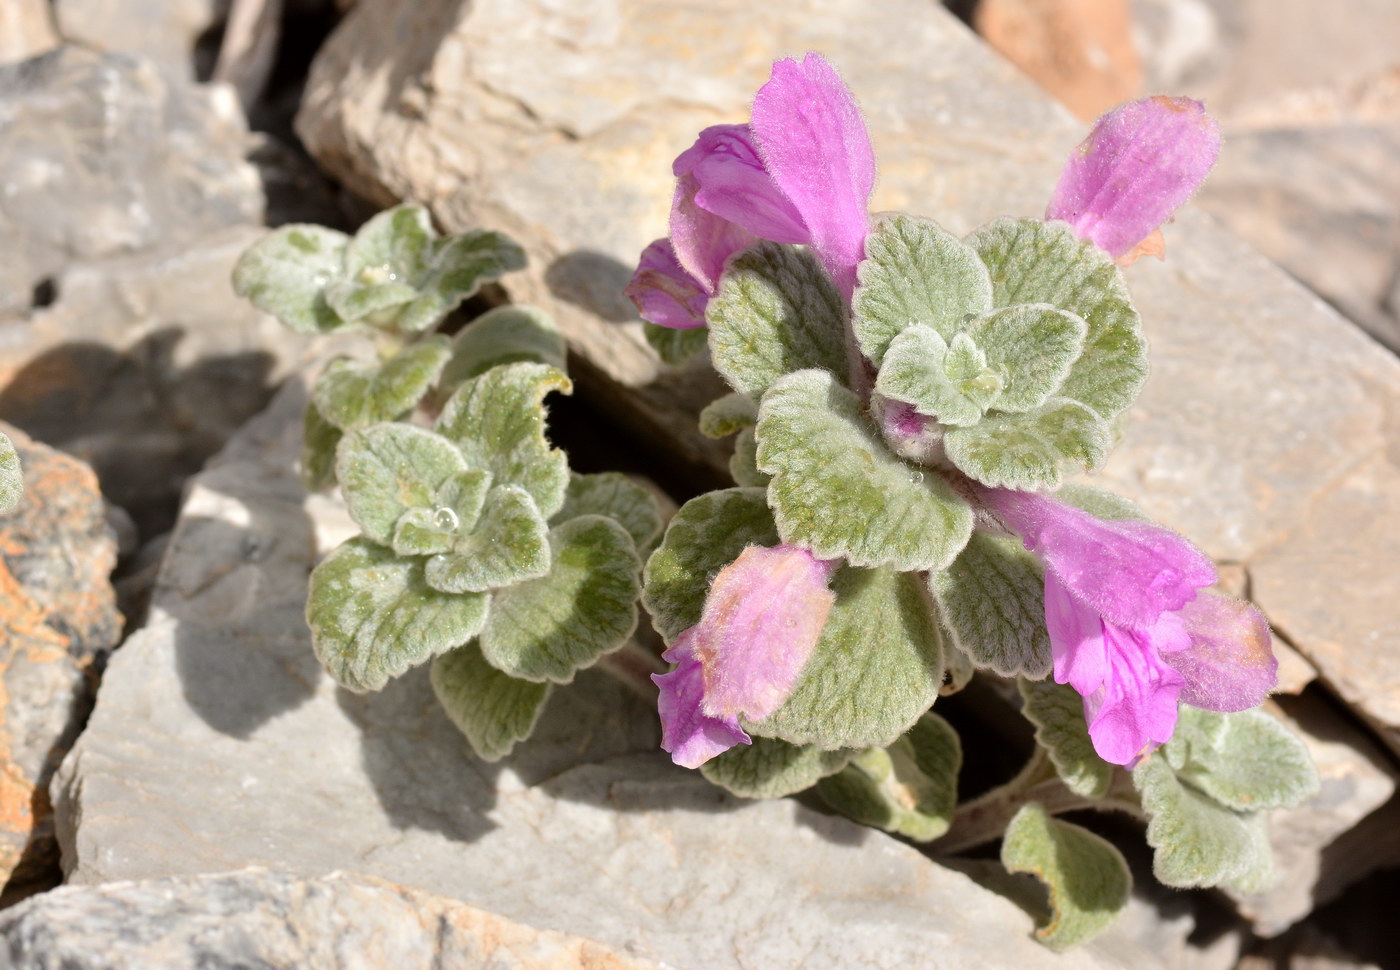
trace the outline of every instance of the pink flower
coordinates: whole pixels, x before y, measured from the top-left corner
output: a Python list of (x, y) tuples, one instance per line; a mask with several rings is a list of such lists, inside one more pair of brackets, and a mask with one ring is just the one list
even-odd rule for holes
[(827, 585), (837, 563), (817, 559), (800, 547), (781, 545), (770, 548), (752, 546), (717, 574), (709, 590), (699, 623), (680, 634), (664, 658), (679, 665), (669, 673), (652, 677), (661, 689), (659, 708), (663, 730), (663, 747), (682, 766), (696, 767), (737, 743), (750, 743), (739, 722), (740, 715), (756, 722), (772, 714), (789, 696), (818, 641), (834, 598)]
[(1212, 711), (1239, 711), (1258, 705), (1275, 685), (1277, 666), (1266, 621), (1251, 605), (1203, 591), (1217, 576), (1209, 560), (1181, 537), (1157, 525), (1131, 520), (1103, 520), (1042, 495), (999, 489), (977, 489), (985, 505), (1000, 522), (1020, 535), (1027, 549), (1037, 552), (1045, 563), (1045, 613), (1051, 641), (1056, 682), (1069, 684), (1082, 695), (1090, 737), (1099, 756), (1114, 764), (1131, 764), (1145, 749), (1170, 740), (1176, 725), (1178, 700)]
[(1186, 98), (1158, 96), (1124, 104), (1100, 117), (1087, 137), (1069, 156), (1046, 212), (1046, 219), (1067, 221), (1081, 239), (1090, 240), (1119, 261), (1130, 261), (1131, 254), (1190, 197), (1209, 172), (1218, 157), (1221, 141), (1217, 124), (1206, 114), (1202, 103)]
[[(716, 291), (726, 260), (759, 239), (811, 245), (848, 299), (852, 291), (869, 224), (867, 208), (875, 173), (873, 149), (855, 101), (834, 70), (821, 56), (810, 52), (802, 61), (780, 60), (754, 100), (752, 125), (718, 125), (703, 130), (694, 145), (678, 156), (672, 168), (678, 180), (671, 213), (671, 264), (660, 270), (654, 258), (650, 267), (646, 256), (666, 241), (651, 244), (626, 291), (645, 319), (662, 326), (689, 327), (703, 325), (703, 305)], [(703, 292), (700, 314), (671, 312), (671, 292)]]

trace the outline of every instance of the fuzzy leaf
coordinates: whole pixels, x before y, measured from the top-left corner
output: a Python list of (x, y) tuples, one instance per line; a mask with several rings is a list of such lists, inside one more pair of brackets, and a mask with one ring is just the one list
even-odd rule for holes
[(381, 689), (387, 681), (436, 655), (465, 643), (477, 634), (485, 623), (489, 600), (485, 594), (451, 595), (432, 590), (424, 581), (422, 561), (398, 558), (389, 550), (357, 536), (334, 550), (312, 571), (308, 593), (307, 618), (317, 659), (340, 685), (357, 692)]
[(1011, 873), (1030, 873), (1047, 886), (1053, 915), (1050, 922), (1036, 930), (1036, 936), (1053, 950), (1062, 951), (1092, 939), (1107, 930), (1127, 904), (1133, 883), (1126, 861), (1116, 847), (1103, 838), (1076, 825), (1052, 818), (1038, 802), (1024, 804), (1008, 825), (1001, 849), (1001, 861)]
[(944, 719), (930, 712), (923, 715), (909, 732), (886, 748), (872, 748), (855, 757), (843, 771), (818, 783), (818, 793), (835, 809), (855, 820), (923, 842), (932, 841), (947, 832), (956, 806), (958, 773), (963, 759), (958, 734)]
[(1147, 841), (1154, 849), (1154, 875), (1165, 885), (1181, 888), (1216, 886), (1255, 872), (1264, 864), (1260, 857), (1262, 850), (1249, 817), (1233, 811), (1180, 781), (1165, 757), (1151, 756), (1132, 771), (1133, 781), (1140, 794), (1143, 808), (1148, 815)]
[(491, 485), (489, 472), (469, 470), (454, 474), (445, 480), (435, 493), (431, 507), (413, 507), (405, 511), (396, 522), (391, 546), (398, 555), (432, 555), (451, 551), (463, 536), (471, 533), (478, 521)]
[(699, 416), (699, 430), (705, 436), (712, 439), (720, 439), (737, 433), (747, 427), (752, 427), (757, 419), (757, 404), (746, 395), (734, 391), (704, 406)]
[(769, 547), (780, 541), (761, 488), (733, 488), (705, 493), (685, 503), (670, 521), (660, 546), (645, 563), (643, 601), (655, 627), (667, 643), (700, 620), (704, 603), (712, 578), (750, 545)]
[(766, 487), (771, 481), (771, 477), (757, 468), (756, 456), (757, 446), (755, 430), (751, 427), (740, 431), (735, 440), (735, 450), (729, 462), (730, 473), (737, 485), (749, 487)]
[(915, 325), (906, 329), (889, 343), (876, 383), (876, 391), (889, 398), (914, 405), (917, 411), (946, 425), (972, 425), (979, 421), (987, 409), (999, 399), (1002, 391), (1002, 379), (988, 368), (985, 356), (966, 334), (955, 334), (951, 347), (931, 326)]
[(472, 642), (433, 659), (430, 680), (435, 694), (448, 717), (463, 733), (479, 758), (494, 763), (510, 753), (516, 743), (529, 737), (552, 689), (552, 685), (521, 680), (508, 676), (486, 662), (476, 642)]
[(0, 514), (7, 514), (17, 507), (23, 495), (23, 484), (21, 460), (13, 442), (4, 434), (0, 432)]
[(939, 474), (906, 463), (889, 452), (875, 428), (861, 412), (859, 400), (824, 371), (808, 370), (782, 377), (762, 400), (757, 428), (759, 469), (774, 476), (768, 495), (782, 540), (807, 548), (820, 559), (846, 558), (853, 566), (888, 565), (900, 570), (942, 569), (950, 563), (969, 539), (974, 513)]
[(959, 650), (970, 658), (976, 666), (991, 669), (1004, 676), (1023, 675), (1037, 680), (1051, 671), (1052, 657), (1044, 610), (1043, 570), (1037, 558), (1025, 550), (1019, 541), (976, 531), (956, 560), (946, 570), (930, 574), (929, 583), (937, 599), (942, 618)]
[(865, 241), (865, 259), (858, 267), (859, 286), (853, 298), (854, 330), (862, 352), (879, 367), (892, 340), (911, 325), (927, 325), (949, 343), (968, 316), (980, 316), (993, 308), (993, 287), (986, 268), (974, 250), (931, 221), (898, 214), (879, 221)]
[(1029, 304), (1003, 308), (971, 321), (966, 326), (966, 332), (984, 353), (991, 368), (1002, 376), (1005, 387), (992, 405), (999, 411), (1022, 413), (1040, 407), (1062, 386), (1073, 364), (1083, 350), (1087, 327), (1084, 321), (1075, 315), (1044, 304)]
[(961, 692), (972, 681), (976, 669), (970, 658), (953, 644), (950, 638), (945, 638), (945, 671), (942, 685), (940, 689), (940, 696), (949, 696)]
[(533, 681), (571, 682), (577, 670), (590, 666), (603, 655), (621, 647), (637, 626), (640, 564), (630, 535), (615, 520), (599, 515), (585, 515), (556, 526), (549, 534), (552, 564), (547, 575), (500, 590), (494, 596), (491, 614), (479, 640), (483, 655), (491, 665), (517, 678)]
[(544, 518), (552, 516), (562, 504), (570, 477), (565, 453), (551, 448), (545, 434), (546, 411), (542, 398), (553, 390), (571, 394), (572, 384), (562, 372), (543, 364), (515, 363), (494, 368), (462, 384), (448, 400), (436, 425), (438, 432), (455, 441), (461, 449), (469, 467), (489, 470), (498, 485), (515, 484), (530, 493)]
[(440, 376), (441, 386), (450, 389), (497, 366), (520, 362), (535, 362), (553, 367), (561, 373), (566, 373), (567, 346), (553, 319), (543, 311), (533, 307), (512, 305), (495, 308), (482, 315), (459, 333), (453, 341), (451, 357)]
[(1090, 408), (1069, 398), (1053, 397), (1039, 409), (1025, 414), (990, 414), (974, 427), (950, 428), (944, 439), (947, 456), (958, 469), (985, 485), (1029, 491), (1045, 491), (1058, 487), (1063, 477), (1065, 464), (1074, 463), (1092, 470), (1106, 457), (1110, 442), (1109, 429)]
[(1271, 890), (1276, 882), (1272, 844), (1269, 837), (1269, 821), (1266, 813), (1260, 813), (1241, 815), (1253, 847), (1254, 863), (1224, 883), (1223, 887), (1239, 894), (1248, 895), (1262, 894)]
[(1134, 401), (1147, 375), (1146, 345), (1140, 330), (1138, 315), (1117, 266), (1108, 255), (1091, 243), (1080, 241), (1066, 223), (1000, 219), (977, 230), (967, 240), (987, 265), (992, 279), (994, 307), (1044, 303), (1077, 315), (1089, 325), (1084, 348), (1057, 394), (1090, 406), (1101, 418), (1110, 419)]
[(740, 797), (757, 799), (782, 797), (807, 789), (824, 777), (842, 769), (854, 753), (848, 750), (824, 751), (816, 747), (793, 745), (777, 739), (755, 737), (750, 745), (738, 745), (704, 763), (699, 769), (706, 779)]
[(703, 352), (707, 348), (708, 332), (705, 326), (683, 329), (662, 327), (643, 320), (642, 329), (644, 338), (666, 365), (680, 367)]
[(1072, 483), (1064, 486), (1056, 492), (1056, 498), (1102, 519), (1109, 520), (1122, 520), (1127, 519), (1148, 521), (1149, 517), (1134, 503), (1130, 500), (1107, 490), (1078, 483)]
[(466, 298), (474, 294), (484, 282), (524, 267), (526, 263), (524, 251), (515, 243), (497, 231), (471, 230), (435, 240), (427, 268), (414, 284), (421, 294), (400, 313), (395, 323), (396, 329), (412, 332), (429, 330), (434, 327)]
[(436, 233), (427, 210), (422, 206), (405, 204), (380, 212), (364, 223), (357, 231), (345, 250), (344, 266), (346, 278), (364, 278), (368, 273), (374, 282), (383, 282), (391, 278), (411, 285), (426, 271)]
[(645, 488), (617, 471), (593, 474), (572, 473), (563, 506), (552, 517), (551, 524), (558, 524), (583, 515), (604, 515), (619, 523), (632, 538), (637, 551), (649, 550), (660, 534), (663, 524), (656, 501)]
[(450, 353), (450, 345), (446, 337), (434, 335), (409, 346), (381, 365), (362, 361), (340, 360), (334, 361), (317, 382), (312, 393), (313, 402), (324, 418), (342, 431), (353, 431), (384, 421), (395, 420), (411, 410), (436, 381)]
[(794, 744), (814, 744), (824, 749), (886, 747), (908, 729), (935, 701), (943, 675), (943, 648), (941, 634), (919, 575), (891, 570), (841, 567), (831, 582), (836, 598), (815, 649), (788, 699), (768, 719), (745, 726), (751, 734), (779, 738)]
[(1088, 734), (1082, 697), (1069, 686), (1057, 684), (1052, 679), (1034, 680), (1019, 678), (1018, 685), (1024, 704), (1022, 713), (1034, 725), (1036, 742), (1046, 751), (1060, 778), (1073, 793), (1086, 797), (1098, 798), (1106, 794), (1112, 781), (1114, 766), (1098, 758)]
[(300, 459), (301, 480), (309, 492), (325, 491), (336, 483), (335, 465), (338, 446), (344, 433), (321, 415), (314, 402), (307, 402), (303, 421), (303, 442)]
[(814, 253), (765, 241), (734, 258), (727, 266), (715, 297), (710, 300), (706, 312), (713, 365), (734, 389), (757, 399), (782, 375), (809, 368), (821, 368), (832, 374), (845, 374), (846, 358), (843, 342), (843, 310), (841, 297)]
[(466, 469), (466, 464), (457, 448), (448, 440), (432, 432), (405, 424), (383, 423), (345, 435), (337, 450), (336, 474), (351, 515), (367, 537), (385, 546), (392, 544), (395, 524), (409, 508), (432, 508), (438, 490), (448, 478)]
[(427, 583), (435, 589), (449, 593), (485, 592), (544, 576), (551, 568), (548, 527), (529, 494), (516, 485), (491, 487), (474, 528), (456, 540), (450, 552), (435, 555), (427, 560), (425, 575)]
[(326, 302), (324, 290), (328, 282), (340, 275), (349, 237), (337, 231), (310, 224), (292, 224), (273, 230), (243, 253), (235, 266), (232, 279), (234, 291), (259, 309), (276, 317), (291, 330), (302, 333), (324, 333), (347, 328), (349, 324), (338, 316)]
[(1166, 746), (1170, 763), (1176, 765), (1179, 778), (1229, 808), (1244, 812), (1293, 807), (1316, 795), (1319, 787), (1319, 777), (1305, 746), (1278, 720), (1258, 709), (1229, 714), (1204, 711), (1183, 704), (1176, 733)]

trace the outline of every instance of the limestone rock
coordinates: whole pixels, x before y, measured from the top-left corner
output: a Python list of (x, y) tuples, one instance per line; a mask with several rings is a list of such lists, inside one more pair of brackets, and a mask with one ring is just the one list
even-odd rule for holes
[(60, 42), (54, 27), (52, 16), (47, 0), (0, 0), (0, 63), (25, 60), (52, 48)]
[(344, 867), (464, 901), (540, 929), (584, 936), (631, 955), (682, 969), (736, 965), (827, 967), (1158, 967), (1156, 958), (1120, 935), (1070, 957), (1055, 956), (1030, 938), (1031, 919), (1014, 905), (887, 836), (783, 801), (748, 803), (730, 797), (660, 754), (654, 709), (593, 670), (553, 696), (534, 737), (500, 765), (480, 763), (437, 706), (422, 668), (376, 694), (355, 695), (338, 688), (316, 667), (302, 615), (306, 578), (318, 550), (345, 537), (347, 521), (339, 503), (303, 495), (292, 466), (299, 444), (302, 392), (293, 384), (194, 481), (157, 585), (150, 624), (127, 641), (107, 669), (93, 717), (53, 785), (69, 881), (79, 884), (214, 872), (260, 864), (314, 877)]
[(226, 970), (250, 966), (326, 970), (465, 970), (479, 967), (494, 970), (660, 970), (659, 965), (617, 951), (591, 940), (533, 928), (459, 902), (364, 876), (337, 874), (314, 879), (250, 868), (234, 873), (116, 883), (93, 887), (63, 887), (0, 914), (0, 950), (8, 966), (30, 970)]
[(6, 886), (0, 901), (8, 902), (49, 886), (57, 875), (57, 852), (47, 782), (76, 735), (90, 699), (88, 672), (93, 660), (117, 645), (123, 622), (108, 577), (116, 562), (116, 547), (93, 472), (82, 463), (34, 441), (9, 426), (0, 426), (15, 444), (23, 465), (25, 493), (17, 510), (0, 518), (0, 883)]
[(108, 258), (164, 247), (169, 253), (222, 226), (260, 222), (262, 203), (255, 170), (242, 159), (247, 128), (228, 90), (174, 85), (147, 62), (67, 46), (20, 64), (0, 65), (0, 189), (6, 202), (0, 213), (0, 237), (7, 241), (7, 257), (0, 265), (0, 318), (27, 310), (55, 273), (74, 260)]
[(114, 3), (109, 0), (54, 0), (54, 16), (64, 40), (98, 50), (138, 56), (153, 62), (176, 78), (193, 81), (198, 76), (207, 77), (212, 64), (203, 65), (206, 69), (198, 72), (196, 62), (197, 46), (202, 36), (223, 24), (232, 0), (161, 0), (139, 4)]

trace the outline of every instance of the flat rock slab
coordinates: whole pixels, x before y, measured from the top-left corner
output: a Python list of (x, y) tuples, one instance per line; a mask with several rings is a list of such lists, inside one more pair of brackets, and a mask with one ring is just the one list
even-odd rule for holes
[(322, 970), (663, 970), (658, 964), (629, 957), (591, 940), (531, 928), (466, 904), (363, 876), (336, 874), (316, 879), (252, 868), (234, 873), (116, 883), (95, 887), (64, 887), (0, 914), (0, 956), (8, 957), (7, 966), (38, 970), (232, 970), (251, 967)]
[(885, 835), (781, 801), (743, 803), (671, 764), (658, 750), (655, 712), (601, 673), (586, 673), (551, 700), (534, 737), (500, 765), (479, 762), (437, 706), (422, 668), (374, 695), (354, 695), (336, 687), (316, 666), (302, 616), (306, 576), (319, 551), (349, 531), (341, 505), (302, 494), (292, 464), (298, 449), (302, 398), (294, 385), (194, 481), (155, 593), (151, 622), (113, 655), (90, 723), (53, 784), (68, 879), (78, 884), (224, 871), (257, 864), (314, 876), (349, 868), (454, 898), (536, 927), (595, 939), (629, 954), (684, 969), (729, 966), (815, 968), (1008, 965), (1023, 967), (1160, 967), (1155, 957), (1123, 937), (1110, 937), (1071, 957), (1058, 957), (1030, 939), (1031, 919), (1015, 905)]
[[(449, 230), (481, 225), (507, 231), (525, 244), (533, 267), (508, 281), (515, 298), (543, 305), (559, 318), (588, 373), (608, 378), (588, 386), (624, 420), (655, 435), (658, 458), (694, 470), (696, 484), (722, 476), (726, 450), (697, 436), (693, 415), (716, 389), (698, 370), (666, 371), (644, 346), (633, 311), (619, 293), (645, 243), (665, 232), (672, 160), (707, 124), (742, 121), (775, 56), (817, 48), (829, 56), (861, 100), (881, 166), (873, 209), (910, 209), (962, 233), (997, 216), (1041, 214), (1063, 161), (1085, 130), (935, 3), (896, 0), (875, 17), (857, 0), (816, 0), (800, 9), (726, 1), (682, 6), (649, 0), (585, 0), (579, 3), (360, 0), (317, 58), (298, 128), (320, 162), (354, 190), (385, 203), (407, 198), (426, 203)], [(1153, 374), (1099, 482), (1137, 499), (1155, 519), (1183, 531), (1217, 558), (1245, 564), (1256, 600), (1338, 691), (1400, 751), (1400, 614), (1393, 594), (1400, 563), (1394, 524), (1400, 521), (1400, 363), (1273, 265), (1190, 207), (1167, 229), (1168, 261), (1143, 260), (1128, 273), (1152, 346)]]

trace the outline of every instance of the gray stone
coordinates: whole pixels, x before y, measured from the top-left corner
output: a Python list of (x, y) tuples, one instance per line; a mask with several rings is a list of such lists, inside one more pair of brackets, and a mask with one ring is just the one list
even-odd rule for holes
[(662, 970), (658, 964), (629, 956), (591, 940), (532, 928), (460, 902), (366, 877), (340, 873), (313, 879), (286, 873), (251, 868), (234, 873), (114, 883), (95, 887), (63, 887), (0, 914), (0, 964), (19, 970), (237, 970), (252, 967), (328, 970)]
[(26, 312), (54, 274), (73, 261), (115, 257), (160, 248), (171, 253), (218, 228), (261, 221), (262, 199), (256, 171), (243, 160), (247, 129), (232, 93), (220, 87), (196, 88), (170, 83), (150, 63), (66, 46), (21, 64), (0, 66), (0, 237), (7, 241), (7, 257), (0, 265), (0, 317)]
[(97, 50), (139, 56), (158, 65), (173, 77), (188, 80), (208, 76), (210, 64), (201, 65), (204, 71), (197, 70), (196, 53), (201, 38), (222, 24), (227, 16), (231, 0), (159, 0), (142, 3), (115, 3), (110, 0), (54, 0), (54, 16), (64, 40)]
[(1015, 905), (885, 835), (786, 801), (742, 802), (672, 764), (658, 749), (655, 710), (601, 673), (587, 672), (553, 696), (535, 736), (499, 765), (480, 762), (437, 706), (421, 668), (375, 695), (354, 695), (337, 688), (315, 665), (302, 615), (307, 573), (318, 552), (352, 532), (342, 505), (302, 493), (292, 466), (300, 433), (301, 391), (294, 384), (195, 479), (165, 560), (147, 627), (133, 635), (111, 659), (92, 719), (53, 785), (68, 880), (76, 884), (216, 872), (257, 864), (312, 876), (347, 867), (475, 905), (541, 929), (585, 936), (632, 955), (682, 968), (725, 966), (875, 967), (1009, 965), (1024, 967), (1160, 967), (1154, 956), (1120, 935), (1063, 958), (1030, 939), (1031, 920)]
[[(934, 4), (899, 0), (875, 18), (856, 0), (820, 0), (795, 18), (779, 8), (726, 1), (681, 8), (648, 0), (592, 0), (565, 8), (549, 3), (361, 0), (323, 49), (314, 66), (298, 127), (312, 153), (351, 189), (384, 203), (407, 197), (426, 203), (450, 230), (481, 224), (514, 234), (530, 252), (533, 268), (506, 281), (513, 294), (554, 312), (581, 358), (580, 375), (617, 418), (655, 434), (657, 453), (700, 484), (721, 479), (727, 454), (694, 432), (693, 415), (716, 389), (700, 370), (666, 371), (642, 344), (633, 313), (619, 294), (643, 245), (666, 231), (671, 159), (707, 124), (746, 119), (748, 103), (778, 53), (825, 50), (860, 98), (882, 166), (873, 209), (909, 209), (963, 232), (999, 215), (1038, 215), (1083, 128)], [(1373, 722), (1400, 752), (1400, 619), (1392, 589), (1400, 561), (1389, 523), (1400, 521), (1400, 363), (1284, 273), (1190, 205), (1167, 230), (1167, 261), (1143, 260), (1128, 272), (1152, 347), (1153, 374), (1099, 482), (1137, 499), (1155, 519), (1183, 531), (1217, 558), (1246, 564), (1256, 600), (1329, 684)]]
[(0, 0), (0, 63), (24, 60), (57, 46), (59, 38), (55, 30), (48, 0)]

